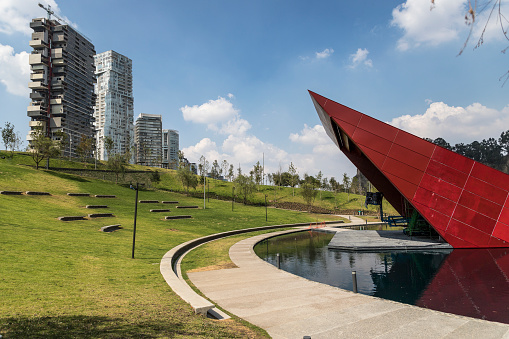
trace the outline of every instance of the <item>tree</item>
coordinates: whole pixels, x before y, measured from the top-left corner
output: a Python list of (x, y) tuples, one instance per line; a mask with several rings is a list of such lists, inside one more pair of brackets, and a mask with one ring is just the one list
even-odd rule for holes
[(228, 174), (229, 165), (227, 161), (228, 160), (223, 160), (221, 164), (221, 176), (222, 174), (223, 178), (227, 178)]
[(253, 174), (254, 182), (255, 182), (257, 186), (261, 184), (263, 177), (263, 168), (260, 163), (259, 161), (254, 165), (253, 170)]
[(186, 190), (187, 196), (189, 193), (189, 188), (191, 187), (195, 190), (198, 184), (198, 180), (197, 176), (193, 174), (190, 170), (189, 166), (179, 166), (179, 168), (177, 172), (178, 176)]
[(231, 163), (228, 171), (228, 178), (230, 182), (232, 182), (234, 177), (234, 165), (232, 164)]
[(32, 135), (33, 138), (28, 146), (28, 150), (32, 158), (36, 164), (36, 168), (38, 171), (39, 164), (43, 159), (51, 157), (58, 156), (61, 152), (61, 143), (46, 136), (45, 132), (42, 127), (36, 127)]
[(6, 121), (4, 129), (0, 128), (1, 130), (2, 139), (4, 144), (5, 148), (6, 151), (10, 149), (11, 153), (11, 157), (16, 148), (18, 147), (21, 141), (21, 138), (16, 133), (14, 130), (14, 125), (9, 122), (7, 122)]
[(295, 187), (298, 183), (299, 181), (299, 177), (297, 173), (296, 167), (292, 164), (294, 163), (292, 161), (289, 166), (288, 172), (290, 176), (290, 185), (292, 188), (292, 196), (295, 196)]
[(252, 194), (255, 189), (255, 184), (251, 178), (247, 176), (240, 174), (239, 174), (235, 180), (235, 183), (239, 190), (241, 195), (243, 198), (243, 203), (246, 204), (247, 202), (247, 198)]
[(103, 139), (104, 145), (106, 152), (108, 158), (114, 154), (114, 143), (113, 139), (109, 136), (105, 136)]
[[(322, 183), (322, 181), (323, 175), (321, 171), (320, 170), (318, 174), (317, 174), (316, 178), (318, 182), (318, 188), (322, 188), (321, 187)], [(320, 201), (322, 198), (322, 193), (321, 189), (320, 190)]]
[(211, 172), (211, 177), (215, 179), (219, 179), (218, 178), (220, 174), (220, 168), (219, 164), (217, 160), (214, 160), (212, 165)]
[(344, 172), (343, 177), (343, 184), (344, 190), (348, 192), (348, 199), (349, 201), (350, 185), (351, 182), (349, 177), (346, 172), (345, 174)]
[(84, 162), (90, 158), (95, 145), (95, 140), (92, 136), (81, 135), (80, 141), (76, 147), (76, 151), (79, 156), (81, 160), (81, 162)]
[(310, 210), (313, 202), (316, 197), (317, 193), (313, 184), (309, 182), (306, 182), (301, 185), (301, 195), (302, 195)]
[(114, 154), (110, 156), (109, 155), (107, 162), (107, 169), (115, 173), (116, 177), (116, 183), (118, 183), (118, 178), (120, 174), (124, 174), (126, 169), (129, 157), (126, 156), (126, 154)]

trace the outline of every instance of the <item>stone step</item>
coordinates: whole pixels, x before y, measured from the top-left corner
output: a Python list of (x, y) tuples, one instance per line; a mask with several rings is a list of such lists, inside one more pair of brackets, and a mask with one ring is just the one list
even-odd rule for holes
[(176, 201), (162, 201), (163, 204), (177, 204), (180, 202)]
[(200, 207), (198, 206), (176, 206), (176, 208), (181, 209), (197, 209)]
[(102, 228), (98, 231), (105, 232), (112, 232), (121, 229), (123, 229), (120, 224), (115, 224), (117, 225), (111, 225), (100, 227)]
[(170, 209), (151, 209), (150, 212), (170, 212)]
[(45, 192), (31, 191), (26, 191), (25, 194), (28, 195), (46, 195), (44, 196), (52, 195), (48, 192)]
[(96, 198), (116, 198), (116, 196), (114, 195), (95, 195)]
[(82, 197), (86, 197), (90, 196), (90, 193), (67, 193), (68, 196), (75, 196)]
[(176, 216), (165, 216), (165, 220), (169, 220), (182, 219), (192, 218), (192, 216), (190, 215), (180, 215)]
[(159, 201), (155, 200), (139, 200), (139, 203), (159, 203)]
[(85, 208), (95, 209), (102, 208), (108, 208), (108, 206), (106, 205), (86, 205)]
[(62, 216), (57, 218), (59, 219), (58, 220), (64, 221), (68, 221), (83, 220), (87, 220), (85, 219), (86, 217), (84, 216)]
[(20, 191), (0, 191), (0, 194), (5, 195), (21, 195), (24, 193)]
[(89, 219), (90, 218), (105, 217), (113, 217), (115, 216), (111, 213), (96, 213), (92, 214), (88, 214)]

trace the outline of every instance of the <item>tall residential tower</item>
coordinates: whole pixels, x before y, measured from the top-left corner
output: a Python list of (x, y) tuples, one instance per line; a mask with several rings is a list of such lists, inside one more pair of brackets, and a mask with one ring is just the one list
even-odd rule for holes
[(82, 137), (91, 138), (95, 137), (93, 122), (93, 106), (95, 102), (94, 86), (95, 80), (93, 55), (95, 55), (94, 45), (85, 37), (68, 25), (62, 25), (58, 21), (41, 18), (32, 19), (30, 26), (33, 30), (32, 38), (29, 44), (33, 49), (29, 57), (29, 62), (32, 72), (30, 76), (31, 81), (28, 86), (33, 91), (30, 95), (31, 103), (27, 110), (27, 114), (31, 119), (30, 124), (31, 130), (27, 137), (28, 142), (33, 140), (34, 128), (41, 127), (46, 134), (54, 139), (58, 139), (54, 132), (64, 132), (68, 138), (64, 152), (64, 156), (75, 156), (77, 147)]
[(111, 50), (98, 54), (94, 57), (97, 77), (97, 83), (95, 87), (96, 100), (94, 113), (96, 133), (96, 142), (99, 159), (103, 160), (107, 160), (107, 154), (104, 141), (104, 137), (110, 137), (113, 142), (112, 154), (124, 154), (129, 151), (134, 142), (134, 127), (133, 123), (134, 117), (133, 100), (132, 60), (114, 51)]
[(136, 163), (138, 164), (155, 167), (161, 167), (162, 161), (162, 119), (161, 115), (141, 113), (136, 120), (135, 131), (136, 155)]
[(163, 138), (162, 142), (163, 162), (163, 167), (173, 169), (177, 169), (179, 161), (178, 155), (179, 149), (179, 132), (175, 130), (167, 129), (163, 129), (162, 132)]

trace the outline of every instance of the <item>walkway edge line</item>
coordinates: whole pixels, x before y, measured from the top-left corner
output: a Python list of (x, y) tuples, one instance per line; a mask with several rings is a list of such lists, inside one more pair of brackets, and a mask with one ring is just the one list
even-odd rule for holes
[[(252, 232), (282, 228), (286, 228), (308, 226), (310, 222), (302, 223), (278, 225), (272, 225), (236, 230), (218, 233), (194, 239), (181, 244), (173, 248), (164, 255), (160, 263), (160, 272), (167, 283), (176, 294), (185, 301), (190, 304), (196, 314), (206, 315), (209, 310), (215, 307), (215, 305), (195, 292), (187, 283), (182, 276), (177, 273), (177, 261), (189, 251), (194, 248), (207, 242), (235, 235)], [(326, 224), (333, 224), (340, 223), (343, 221), (327, 221)]]

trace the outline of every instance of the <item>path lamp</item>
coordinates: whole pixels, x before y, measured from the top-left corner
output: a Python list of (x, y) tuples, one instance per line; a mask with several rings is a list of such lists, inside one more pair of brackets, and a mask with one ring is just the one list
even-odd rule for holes
[(135, 198), (135, 202), (134, 221), (133, 235), (132, 254), (132, 259), (134, 259), (135, 245), (136, 228), (137, 216), (137, 212), (138, 194), (139, 186), (143, 186), (145, 184), (141, 183), (136, 183), (136, 187), (134, 188), (131, 184), (130, 187), (131, 188), (136, 190)]
[(267, 220), (267, 196), (265, 193), (265, 202), (266, 216), (266, 222)]
[(235, 186), (232, 186), (232, 213), (234, 209), (234, 199), (235, 195), (234, 197)]

